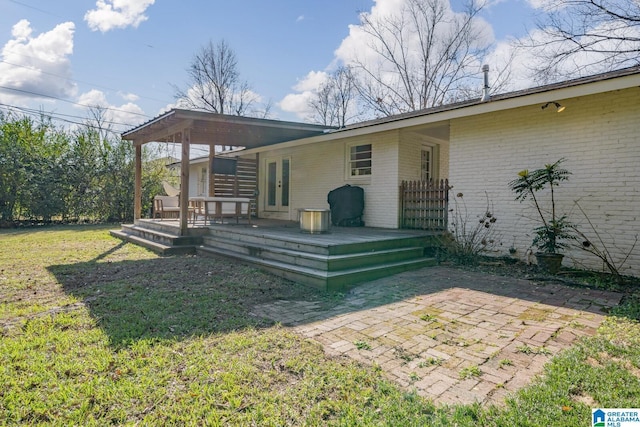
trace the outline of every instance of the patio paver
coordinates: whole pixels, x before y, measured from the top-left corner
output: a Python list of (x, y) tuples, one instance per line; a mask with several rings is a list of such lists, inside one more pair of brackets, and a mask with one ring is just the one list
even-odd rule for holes
[[(432, 267), (403, 273), (363, 284), (351, 290), (339, 305), (324, 310), (320, 304), (306, 301), (279, 301), (254, 307), (252, 314), (280, 322), (306, 337), (312, 338), (322, 344), (327, 354), (354, 358), (360, 362), (379, 365), (387, 377), (409, 390), (414, 390), (437, 403), (501, 403), (507, 394), (530, 383), (534, 376), (541, 373), (546, 362), (581, 336), (593, 335), (604, 318), (606, 310), (618, 304), (623, 296), (619, 293), (571, 287), (553, 283), (541, 283), (444, 267)], [(464, 375), (471, 367), (479, 367), (480, 376)], [(367, 348), (357, 349), (355, 342), (367, 343)]]

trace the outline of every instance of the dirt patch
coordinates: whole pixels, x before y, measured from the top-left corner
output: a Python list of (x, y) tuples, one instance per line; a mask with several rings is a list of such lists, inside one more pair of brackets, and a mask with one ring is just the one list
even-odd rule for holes
[(595, 408), (602, 406), (591, 396), (587, 394), (581, 393), (583, 394), (575, 395), (571, 399), (579, 403), (582, 403), (588, 407)]

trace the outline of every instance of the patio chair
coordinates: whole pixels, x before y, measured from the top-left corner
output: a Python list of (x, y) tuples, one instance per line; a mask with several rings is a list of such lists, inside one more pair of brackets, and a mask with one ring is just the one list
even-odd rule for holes
[(178, 218), (180, 213), (179, 200), (179, 196), (163, 196), (159, 195), (154, 197), (154, 201), (153, 218), (160, 218), (161, 220), (165, 218)]

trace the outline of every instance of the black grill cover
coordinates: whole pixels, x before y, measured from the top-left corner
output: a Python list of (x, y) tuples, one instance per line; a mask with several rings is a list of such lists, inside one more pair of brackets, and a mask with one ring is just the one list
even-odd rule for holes
[(335, 189), (329, 192), (327, 200), (330, 206), (331, 212), (331, 221), (333, 225), (340, 226), (354, 227), (359, 226), (364, 226), (362, 219), (364, 208), (364, 190), (360, 187), (347, 185)]

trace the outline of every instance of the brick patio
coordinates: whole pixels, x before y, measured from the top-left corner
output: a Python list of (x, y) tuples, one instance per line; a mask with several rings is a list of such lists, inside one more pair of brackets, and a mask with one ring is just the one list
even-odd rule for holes
[(421, 395), (441, 404), (470, 403), (501, 403), (506, 394), (529, 384), (535, 375), (541, 373), (546, 362), (561, 350), (571, 345), (578, 337), (594, 334), (608, 309), (618, 304), (622, 296), (618, 293), (577, 288), (553, 283), (537, 283), (532, 281), (465, 271), (446, 267), (434, 267), (403, 273), (364, 284), (351, 290), (339, 305), (325, 310), (319, 302), (299, 301), (281, 301), (254, 307), (253, 314), (275, 320), (322, 344), (327, 354), (348, 356), (364, 364), (380, 366), (386, 376), (408, 390), (415, 390)]

